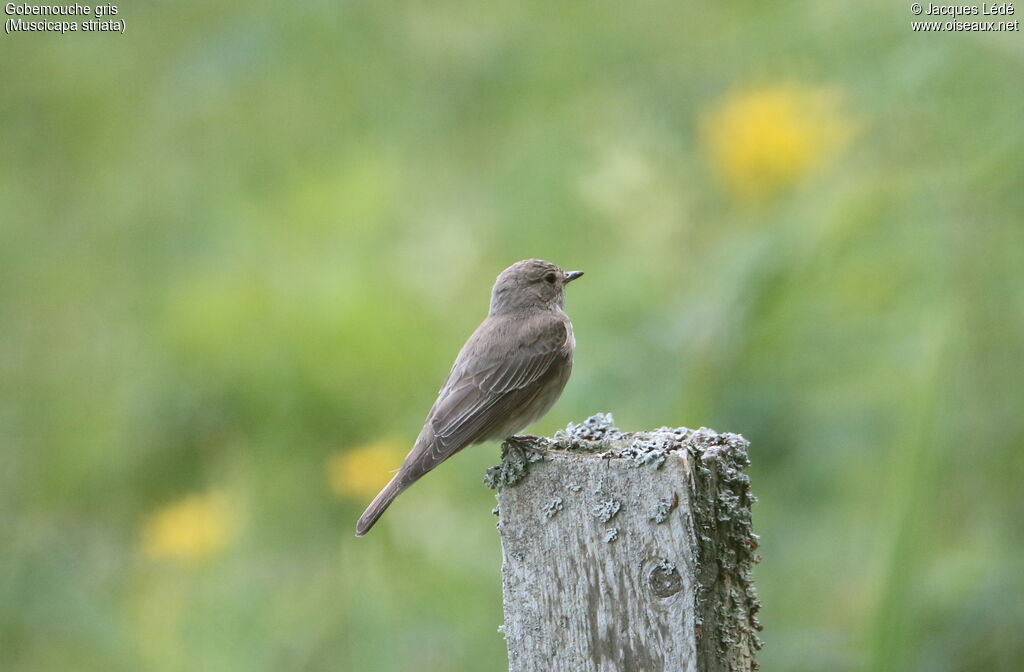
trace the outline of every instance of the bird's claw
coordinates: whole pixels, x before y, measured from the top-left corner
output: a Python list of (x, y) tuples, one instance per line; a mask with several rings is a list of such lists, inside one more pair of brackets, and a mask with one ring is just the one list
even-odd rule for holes
[(528, 453), (535, 457), (543, 457), (548, 452), (544, 446), (545, 440), (541, 437), (533, 435), (514, 435), (506, 438), (502, 445), (502, 458), (506, 457), (511, 453), (517, 454), (518, 456), (523, 457)]

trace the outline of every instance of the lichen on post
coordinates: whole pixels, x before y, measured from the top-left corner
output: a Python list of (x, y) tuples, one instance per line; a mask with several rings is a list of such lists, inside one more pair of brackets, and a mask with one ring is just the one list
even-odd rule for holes
[(752, 531), (750, 482), (746, 474), (748, 442), (737, 434), (719, 434), (707, 429), (663, 428), (647, 432), (621, 433), (608, 414), (598, 414), (547, 439), (538, 437), (505, 443), (502, 463), (490, 469), (484, 481), (498, 490), (498, 516), (503, 555), (504, 634), (507, 640), (510, 672), (743, 672), (756, 669), (758, 603), (751, 576), (758, 540)]

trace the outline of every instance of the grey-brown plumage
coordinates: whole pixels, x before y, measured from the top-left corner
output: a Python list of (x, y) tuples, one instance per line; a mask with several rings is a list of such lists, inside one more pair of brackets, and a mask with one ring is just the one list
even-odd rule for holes
[(545, 414), (559, 397), (570, 375), (575, 341), (571, 323), (564, 311), (564, 285), (584, 274), (579, 271), (566, 272), (546, 261), (531, 259), (515, 263), (499, 275), (492, 290), (489, 314), (462, 348), (437, 398), (413, 447), (395, 476), (370, 504), (357, 523), (357, 536), (364, 535), (400, 493), (443, 461), (466, 446), (513, 435)]

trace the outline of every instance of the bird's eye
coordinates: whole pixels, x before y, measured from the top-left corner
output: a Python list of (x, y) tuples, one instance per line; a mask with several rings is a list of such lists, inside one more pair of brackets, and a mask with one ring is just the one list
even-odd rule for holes
[(545, 281), (550, 284), (554, 284), (557, 278), (556, 274), (553, 272), (547, 274), (544, 278)]

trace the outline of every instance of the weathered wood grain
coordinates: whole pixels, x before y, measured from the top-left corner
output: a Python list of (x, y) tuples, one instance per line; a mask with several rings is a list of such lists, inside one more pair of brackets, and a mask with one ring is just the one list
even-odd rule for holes
[(499, 489), (497, 510), (503, 551), (504, 633), (507, 640), (510, 672), (733, 672), (754, 670), (758, 605), (750, 577), (757, 537), (751, 532), (749, 480), (745, 474), (747, 442), (737, 435), (679, 428), (625, 434), (614, 428), (609, 415), (599, 415), (548, 438), (506, 445), (502, 463), (489, 471), (487, 481)]

